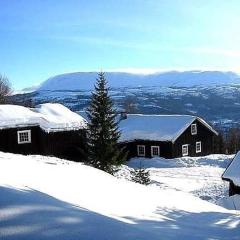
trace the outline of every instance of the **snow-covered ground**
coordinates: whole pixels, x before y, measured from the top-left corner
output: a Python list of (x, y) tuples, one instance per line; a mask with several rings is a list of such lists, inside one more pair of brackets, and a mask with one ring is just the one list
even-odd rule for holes
[(141, 165), (149, 170), (152, 179), (151, 185), (155, 185), (161, 189), (173, 189), (190, 193), (203, 199), (212, 202), (222, 204), (218, 202), (221, 198), (228, 196), (228, 182), (222, 181), (221, 176), (233, 157), (235, 155), (218, 155), (216, 154), (203, 157), (185, 157), (172, 159), (156, 158), (149, 159), (141, 158), (135, 158), (128, 162), (127, 166), (123, 165), (117, 175), (117, 177), (122, 178), (131, 179), (130, 171), (134, 168), (138, 168), (141, 161)]
[[(205, 180), (209, 184), (215, 181), (223, 168), (215, 163), (218, 161), (225, 165), (227, 160), (211, 158), (208, 171), (201, 177), (201, 171), (207, 170), (207, 158), (198, 160), (190, 158), (170, 160), (156, 159), (148, 161), (151, 173), (151, 177), (154, 183), (149, 186), (145, 186), (131, 182), (125, 179), (129, 177), (127, 171), (131, 168), (124, 165), (118, 174), (122, 179), (117, 178), (98, 170), (80, 163), (71, 162), (60, 159), (40, 156), (28, 156), (0, 153), (0, 239), (25, 239), (65, 239), (69, 240), (74, 239), (115, 239), (134, 240), (149, 239), (153, 240), (158, 239), (239, 239), (240, 233), (240, 215), (235, 211), (226, 209), (194, 196), (192, 193), (204, 187)], [(132, 160), (128, 165), (132, 167), (138, 166), (137, 160)], [(175, 181), (168, 181), (176, 176)], [(199, 175), (194, 179), (193, 174)], [(213, 181), (210, 180), (214, 172)], [(180, 181), (182, 175), (185, 179)]]

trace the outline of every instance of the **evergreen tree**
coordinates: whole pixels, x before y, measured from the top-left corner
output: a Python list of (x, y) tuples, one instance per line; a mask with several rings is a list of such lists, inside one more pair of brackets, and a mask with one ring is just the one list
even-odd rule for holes
[(226, 144), (224, 138), (223, 132), (221, 130), (217, 130), (218, 133), (220, 133), (216, 136), (214, 136), (213, 143), (213, 147), (214, 153), (223, 154), (227, 153), (226, 152)]
[(109, 89), (107, 86), (107, 82), (104, 73), (100, 72), (98, 75), (97, 81), (95, 86), (95, 90), (92, 94), (90, 105), (87, 110), (88, 120), (89, 118), (88, 131), (88, 163), (97, 168), (107, 172), (113, 174), (116, 169), (116, 166), (124, 162), (126, 158), (126, 153), (117, 144), (120, 137), (120, 133), (118, 129), (118, 125), (116, 117), (116, 110), (114, 109), (113, 102), (109, 95)]
[(234, 154), (239, 150), (239, 146), (240, 136), (239, 129), (235, 128), (230, 128), (227, 134), (226, 144), (227, 146), (227, 150), (228, 154)]
[(141, 161), (140, 164), (139, 168), (135, 169), (132, 171), (131, 172), (131, 178), (133, 182), (134, 180), (134, 182), (142, 184), (147, 185), (149, 184), (151, 180), (150, 179), (150, 175), (149, 171), (142, 167)]

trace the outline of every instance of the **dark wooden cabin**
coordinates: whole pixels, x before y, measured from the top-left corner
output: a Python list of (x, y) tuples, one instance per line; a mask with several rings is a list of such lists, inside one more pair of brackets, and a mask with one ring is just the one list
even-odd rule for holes
[(198, 117), (186, 115), (151, 115), (129, 114), (120, 122), (121, 137), (119, 145), (124, 147), (128, 153), (128, 158), (137, 157), (145, 157), (149, 158), (158, 156), (166, 158), (172, 158), (186, 156), (202, 156), (214, 153), (213, 152), (213, 145), (214, 138), (218, 133), (208, 124), (205, 121)]
[(235, 195), (236, 194), (240, 194), (240, 150), (233, 159), (229, 165), (224, 172), (222, 176), (222, 179), (229, 182), (229, 196)]
[(37, 154), (50, 156), (54, 156), (77, 161), (81, 161), (84, 157), (86, 142), (86, 120), (77, 114), (71, 111), (62, 105), (58, 104), (43, 104), (34, 109), (29, 109), (21, 106), (11, 105), (0, 105), (0, 151), (24, 154)]

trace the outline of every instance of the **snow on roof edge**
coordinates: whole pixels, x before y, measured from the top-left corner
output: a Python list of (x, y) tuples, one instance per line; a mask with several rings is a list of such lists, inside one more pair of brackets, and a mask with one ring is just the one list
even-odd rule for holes
[[(0, 109), (1, 113), (0, 117), (2, 120), (0, 126), (0, 130), (7, 129), (29, 127), (37, 126), (41, 128), (44, 132), (53, 132), (70, 131), (83, 129), (87, 126), (87, 121), (83, 117), (61, 104), (45, 103), (47, 104), (41, 104), (33, 108), (28, 108), (23, 106), (17, 105), (0, 105)], [(45, 112), (40, 110), (45, 110)]]
[(204, 120), (202, 118), (198, 117), (196, 117), (200, 122), (208, 128), (210, 129), (208, 130), (210, 130), (218, 136), (220, 134), (215, 130), (214, 129), (214, 128)]
[(239, 185), (240, 187), (240, 184), (236, 184), (234, 181), (233, 179), (232, 179), (228, 176), (225, 177), (225, 175), (229, 170), (229, 169), (232, 165), (234, 162), (236, 158), (237, 160), (240, 156), (240, 151), (238, 151), (234, 157), (226, 168), (221, 177), (223, 181), (224, 180), (229, 182), (231, 181), (235, 183), (233, 184)]

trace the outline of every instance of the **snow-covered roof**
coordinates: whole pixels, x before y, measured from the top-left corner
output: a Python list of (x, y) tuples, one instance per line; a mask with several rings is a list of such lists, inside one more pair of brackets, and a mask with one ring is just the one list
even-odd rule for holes
[(174, 142), (190, 125), (192, 123), (197, 119), (208, 128), (216, 134), (218, 133), (202, 119), (195, 116), (187, 115), (152, 115), (132, 114), (128, 114), (127, 119), (120, 121), (120, 127), (121, 135), (120, 142), (127, 141), (142, 140), (165, 141), (169, 141)]
[(25, 107), (16, 105), (0, 105), (0, 129), (16, 127), (17, 126), (22, 127), (20, 126), (38, 125), (39, 121), (39, 114), (36, 113)]
[(224, 180), (231, 181), (237, 186), (240, 186), (240, 150), (233, 159), (230, 164), (225, 171), (222, 176), (223, 181)]
[(34, 110), (35, 111), (40, 114), (43, 121), (41, 121), (40, 127), (47, 131), (66, 130), (70, 130), (86, 128), (87, 124), (86, 120), (81, 116), (77, 113), (73, 112), (64, 106), (60, 104), (45, 103), (47, 104), (42, 104), (37, 106)]
[(75, 130), (79, 129), (86, 128), (87, 124), (85, 119), (79, 115), (73, 112), (64, 106), (60, 104), (56, 104), (46, 103), (47, 104), (42, 104), (33, 109), (30, 109), (22, 106), (14, 105), (0, 105), (0, 129), (19, 127), (36, 126), (40, 126), (43, 130), (48, 132), (55, 131), (60, 131)]

